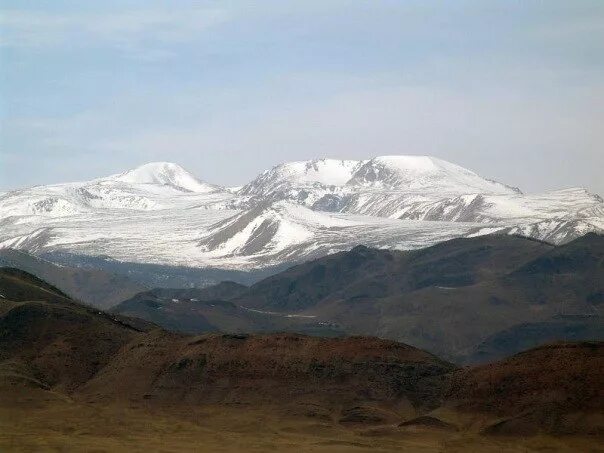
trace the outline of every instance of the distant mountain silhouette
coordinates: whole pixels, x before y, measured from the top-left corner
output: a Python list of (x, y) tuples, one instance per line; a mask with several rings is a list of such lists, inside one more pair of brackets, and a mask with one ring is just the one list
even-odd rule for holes
[(65, 266), (61, 266), (19, 250), (5, 249), (0, 249), (0, 267), (14, 267), (31, 273), (50, 283), (76, 299), (96, 307), (107, 309), (128, 298), (146, 289), (144, 285), (136, 282), (123, 275), (107, 272), (100, 269)]

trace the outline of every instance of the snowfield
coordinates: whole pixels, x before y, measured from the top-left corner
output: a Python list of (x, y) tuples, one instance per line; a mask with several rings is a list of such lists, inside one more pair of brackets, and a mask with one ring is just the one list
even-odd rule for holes
[(384, 248), (413, 249), (456, 237), (496, 233), (520, 234), (557, 243), (565, 242), (591, 231), (604, 232), (604, 204), (601, 198), (579, 187), (540, 194), (524, 194), (517, 189), (483, 178), (471, 171), (442, 160), (425, 156), (385, 156), (362, 161), (326, 159), (282, 164), (264, 172), (251, 182), (239, 188), (224, 188), (203, 182), (176, 164), (163, 162), (147, 164), (121, 174), (78, 183), (57, 184), (7, 192), (0, 195), (0, 247), (12, 247), (37, 253), (59, 251), (95, 256), (102, 255), (121, 261), (235, 269), (259, 268), (298, 261), (347, 249), (359, 244)]

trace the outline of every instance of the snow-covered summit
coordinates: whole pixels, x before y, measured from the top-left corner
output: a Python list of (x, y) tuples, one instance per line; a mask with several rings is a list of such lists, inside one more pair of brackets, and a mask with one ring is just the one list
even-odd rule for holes
[(307, 188), (315, 186), (343, 186), (352, 176), (357, 169), (362, 165), (363, 161), (327, 159), (319, 159), (315, 160), (289, 162), (278, 165), (264, 172), (248, 184), (243, 187), (240, 192), (241, 195), (261, 195), (291, 188)]
[(0, 247), (14, 247), (38, 252), (61, 251), (86, 255), (104, 254), (118, 260), (232, 268), (257, 268), (298, 261), (362, 244), (387, 248), (412, 248), (427, 245), (448, 238), (497, 232), (522, 234), (557, 243), (564, 242), (590, 231), (604, 232), (604, 201), (581, 187), (538, 194), (527, 194), (482, 177), (463, 167), (430, 156), (382, 156), (362, 161), (326, 159), (285, 163), (264, 172), (242, 188), (222, 188), (202, 182), (178, 165), (166, 162), (155, 162), (115, 175), (82, 182), (58, 184), (12, 191), (0, 195)]
[(309, 205), (309, 200), (315, 201), (329, 193), (344, 194), (368, 189), (406, 191), (432, 191), (436, 193), (463, 194), (477, 193), (490, 194), (519, 194), (519, 190), (482, 177), (470, 170), (443, 160), (429, 156), (403, 155), (373, 157), (368, 160), (345, 160), (325, 159), (284, 163), (264, 172), (240, 190), (238, 194), (246, 196), (269, 196), (273, 199), (301, 199), (300, 194), (302, 192), (304, 203)]
[(131, 184), (151, 184), (169, 186), (176, 189), (189, 192), (204, 193), (215, 191), (217, 187), (199, 180), (190, 173), (180, 166), (174, 163), (166, 162), (151, 162), (117, 175), (105, 179), (119, 181)]
[(519, 193), (517, 189), (486, 179), (467, 169), (452, 163), (431, 156), (401, 155), (399, 156), (382, 156), (373, 158), (366, 162), (358, 169), (346, 184), (350, 186), (363, 187), (372, 187), (389, 189), (424, 190), (445, 191), (451, 193)]
[(166, 162), (155, 162), (146, 164), (123, 173), (86, 181), (40, 186), (10, 192), (0, 197), (0, 219), (7, 216), (25, 216), (30, 215), (39, 216), (64, 217), (85, 213), (89, 215), (108, 210), (133, 210), (138, 211), (159, 210), (178, 206), (201, 205), (214, 199), (222, 200), (233, 195), (218, 187), (202, 182), (178, 165)]

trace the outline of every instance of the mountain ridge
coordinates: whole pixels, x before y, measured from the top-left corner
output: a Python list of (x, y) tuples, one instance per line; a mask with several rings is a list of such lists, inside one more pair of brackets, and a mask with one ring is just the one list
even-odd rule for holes
[[(556, 246), (536, 239), (510, 235), (493, 235), (452, 239), (429, 247), (406, 251), (371, 248), (362, 245), (295, 265), (242, 289), (239, 294), (215, 298), (202, 303), (204, 296), (190, 296), (183, 290), (171, 292), (172, 296), (159, 297), (142, 294), (115, 307), (114, 312), (143, 318), (171, 329), (195, 333), (219, 330), (233, 332), (280, 331), (309, 332), (320, 335), (368, 335), (399, 341), (435, 352), (449, 360), (471, 363), (499, 358), (546, 341), (563, 340), (604, 339), (601, 305), (604, 300), (604, 236), (591, 233), (569, 243)], [(196, 316), (203, 316), (197, 326), (189, 321)]]
[[(195, 267), (214, 267), (245, 270), (266, 268), (296, 262), (350, 248), (358, 244), (391, 249), (414, 249), (456, 237), (466, 237), (497, 232), (529, 236), (555, 243), (567, 242), (590, 231), (604, 231), (604, 201), (584, 189), (568, 189), (540, 194), (524, 194), (514, 188), (484, 178), (471, 171), (449, 162), (429, 156), (384, 156), (363, 160), (318, 159), (276, 165), (236, 191), (203, 182), (178, 165), (165, 162), (149, 163), (123, 173), (89, 181), (36, 187), (0, 194), (0, 247), (18, 248), (35, 253), (67, 252), (82, 255), (98, 255), (100, 250), (115, 260)], [(145, 236), (136, 231), (149, 231)]]

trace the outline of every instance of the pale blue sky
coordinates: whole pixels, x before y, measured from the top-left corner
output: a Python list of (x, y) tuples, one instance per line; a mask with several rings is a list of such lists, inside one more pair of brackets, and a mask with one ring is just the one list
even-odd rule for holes
[(165, 1), (1, 1), (0, 6), (0, 190), (101, 176), (156, 160), (177, 162), (208, 182), (229, 185), (243, 184), (262, 170), (283, 161), (321, 157), (362, 158), (387, 154), (431, 154), (465, 166), (485, 175), (530, 192), (581, 185), (604, 195), (604, 1), (533, 1), (379, 1)]

